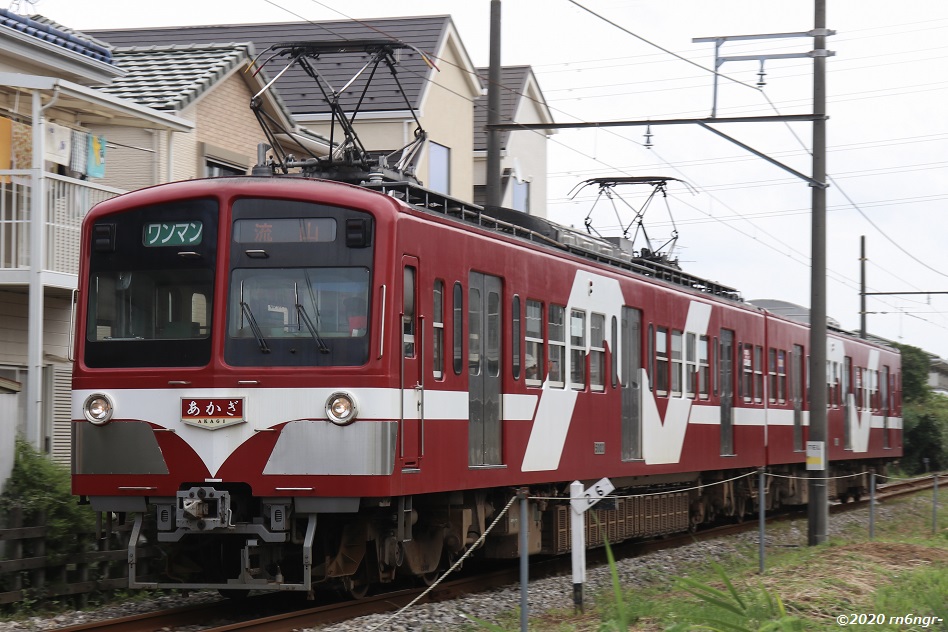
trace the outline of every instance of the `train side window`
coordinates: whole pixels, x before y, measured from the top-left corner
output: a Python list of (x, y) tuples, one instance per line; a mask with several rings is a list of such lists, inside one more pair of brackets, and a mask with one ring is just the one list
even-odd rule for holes
[(682, 339), (682, 332), (673, 330), (671, 337), (671, 364), (672, 376), (671, 380), (672, 388), (672, 396), (677, 397), (681, 397), (682, 393), (682, 362), (683, 358)]
[(763, 376), (763, 348), (759, 345), (754, 347), (754, 402), (760, 404), (763, 400), (764, 381)]
[(481, 375), (483, 365), (479, 350), (481, 349), (480, 333), (482, 330), (482, 305), (480, 289), (473, 287), (469, 287), (468, 324), (469, 334), (468, 359), (469, 375), (474, 376)]
[(656, 361), (654, 331), (654, 326), (650, 322), (647, 332), (647, 348), (646, 365), (649, 378), (649, 390), (651, 391), (655, 388), (656, 376), (655, 365)]
[(452, 324), (453, 330), (453, 370), (456, 375), (461, 375), (463, 364), (463, 291), (460, 282), (455, 282), (453, 292), (453, 320)]
[(777, 391), (777, 351), (773, 348), (768, 348), (768, 402), (772, 404), (776, 403)]
[(611, 320), (611, 339), (610, 346), (611, 368), (611, 381), (613, 389), (618, 387), (618, 326), (617, 317), (613, 316)]
[(753, 376), (752, 345), (740, 343), (738, 347), (741, 360), (741, 368), (740, 391), (739, 396), (747, 403), (752, 402)]
[(714, 396), (717, 397), (719, 390), (718, 383), (719, 385), (719, 372), (720, 352), (718, 344), (718, 337), (714, 336), (713, 339), (713, 343), (711, 347), (711, 351), (713, 355), (712, 364), (713, 372), (712, 370), (713, 390)]
[(521, 369), (521, 343), (522, 339), (521, 332), (521, 304), (519, 295), (514, 295), (512, 301), (512, 307), (511, 311), (512, 319), (512, 343), (511, 347), (512, 359), (512, 373), (515, 380), (520, 379)]
[(525, 382), (527, 386), (541, 387), (544, 375), (542, 369), (544, 365), (544, 347), (542, 327), (543, 323), (543, 304), (539, 301), (527, 299), (526, 304), (526, 321), (525, 334), (526, 368)]
[(488, 292), (487, 303), (487, 368), (488, 376), (492, 377), (496, 377), (500, 375), (500, 343), (502, 330), (501, 321), (501, 302), (500, 295), (496, 292)]
[(852, 392), (852, 383), (853, 379), (852, 372), (852, 358), (846, 355), (844, 358), (843, 370), (842, 393), (842, 401), (841, 403), (844, 408), (848, 407), (849, 396)]
[(655, 383), (656, 395), (661, 396), (668, 396), (669, 363), (668, 342), (668, 330), (663, 327), (657, 327), (655, 338)]
[(603, 391), (605, 387), (605, 315), (593, 313), (590, 316), (590, 339), (589, 343), (590, 349), (589, 355), (590, 359), (590, 374), (589, 378), (591, 390), (598, 391)]
[(565, 388), (565, 354), (566, 342), (565, 319), (565, 306), (550, 305), (549, 310), (548, 335), (549, 341), (549, 381), (551, 387)]
[(586, 312), (582, 310), (572, 309), (570, 315), (570, 355), (571, 359), (570, 380), (571, 388), (582, 391), (585, 387), (586, 329)]
[(700, 399), (709, 399), (710, 393), (710, 378), (709, 345), (709, 340), (708, 336), (700, 336), (698, 339), (698, 390)]
[(415, 267), (405, 266), (404, 271), (402, 320), (403, 336), (403, 351), (404, 357), (409, 358), (415, 357)]
[(785, 404), (787, 400), (787, 375), (786, 350), (777, 350), (777, 404)]
[(697, 353), (696, 342), (697, 338), (694, 333), (685, 333), (685, 393), (688, 398), (693, 399), (696, 397), (697, 383)]
[(436, 279), (434, 283), (433, 294), (433, 314), (432, 318), (433, 334), (433, 376), (437, 379), (443, 379), (444, 359), (444, 281), (440, 279)]

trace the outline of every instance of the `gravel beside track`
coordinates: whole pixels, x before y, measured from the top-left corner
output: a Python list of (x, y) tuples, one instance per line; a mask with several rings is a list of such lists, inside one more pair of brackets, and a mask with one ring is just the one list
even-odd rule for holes
[[(318, 628), (308, 628), (299, 632), (369, 632), (379, 626), (380, 632), (407, 632), (457, 630), (472, 623), (462, 617), (462, 613), (469, 613), (483, 620), (496, 621), (499, 615), (513, 613), (520, 603), (519, 585), (513, 585), (503, 589), (472, 595), (441, 603), (416, 605), (388, 622), (392, 615), (373, 615)], [(694, 543), (687, 546), (650, 553), (617, 562), (619, 577), (624, 588), (644, 586), (679, 576), (690, 566), (741, 554), (739, 550), (751, 548), (751, 554), (756, 560), (757, 530), (738, 535)], [(127, 616), (169, 608), (220, 600), (216, 592), (198, 592), (185, 597), (172, 594), (104, 606), (100, 608), (46, 616), (36, 616), (14, 621), (0, 621), (0, 632), (34, 632)], [(531, 617), (549, 610), (572, 610), (572, 579), (569, 575), (530, 582), (529, 606)], [(587, 606), (593, 605), (595, 595), (611, 590), (611, 577), (608, 567), (587, 568), (585, 599)], [(857, 525), (868, 530), (868, 507), (859, 510), (830, 515), (829, 536), (837, 535), (850, 526)], [(768, 533), (766, 546), (807, 546), (807, 524), (805, 519), (792, 521), (789, 529), (776, 540)], [(876, 521), (897, 520), (900, 509), (883, 504), (876, 507)], [(177, 628), (175, 632), (195, 632), (201, 628)], [(917, 495), (911, 502), (927, 502)]]

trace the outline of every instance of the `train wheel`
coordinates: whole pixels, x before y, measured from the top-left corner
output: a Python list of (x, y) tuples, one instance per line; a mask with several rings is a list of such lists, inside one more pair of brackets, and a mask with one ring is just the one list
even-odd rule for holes
[(222, 597), (233, 600), (241, 600), (246, 598), (249, 596), (250, 590), (248, 589), (218, 589), (218, 592)]
[(361, 600), (367, 596), (370, 586), (368, 582), (363, 582), (357, 583), (350, 577), (344, 577), (342, 581), (342, 588), (345, 595), (355, 600)]
[(437, 570), (431, 572), (422, 574), (418, 576), (420, 583), (425, 586), (429, 587), (434, 584), (441, 575), (441, 573)]

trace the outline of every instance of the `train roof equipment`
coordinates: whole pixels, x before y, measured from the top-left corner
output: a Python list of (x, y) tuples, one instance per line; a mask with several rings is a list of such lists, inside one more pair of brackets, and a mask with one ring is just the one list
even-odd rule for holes
[[(433, 66), (426, 55), (413, 46), (393, 39), (362, 39), (358, 40), (290, 42), (276, 44), (261, 53), (255, 61), (262, 59), (257, 72), (274, 62), (284, 61), (283, 67), (250, 102), (270, 145), (261, 145), (253, 175), (305, 176), (345, 182), (382, 192), (419, 209), (529, 241), (696, 291), (740, 302), (743, 298), (736, 289), (686, 273), (671, 256), (677, 237), (677, 229), (673, 230), (672, 238), (657, 248), (651, 243), (642, 222), (647, 202), (619, 238), (594, 235), (588, 215), (586, 219), (587, 234), (540, 217), (500, 207), (489, 209), (423, 188), (415, 174), (415, 168), (427, 136), (398, 79), (397, 67), (399, 50), (411, 49)], [(331, 112), (329, 155), (321, 156), (303, 146), (310, 156), (299, 159), (288, 152), (281, 139), (293, 135), (263, 110), (260, 97), (292, 65), (299, 65), (316, 83)], [(389, 152), (369, 151), (363, 144), (356, 131), (359, 109), (365, 101), (369, 87), (383, 66), (387, 69), (395, 87), (401, 93), (416, 124), (413, 140), (400, 149)], [(343, 86), (333, 86), (319, 69), (320, 61), (341, 54), (359, 54), (367, 61)], [(612, 199), (615, 186), (627, 184), (646, 184), (654, 186), (649, 201), (660, 191), (665, 198), (667, 182), (679, 179), (660, 176), (591, 178), (579, 186), (599, 184), (601, 194)], [(344, 112), (340, 98), (355, 85), (362, 89), (354, 111)], [(641, 232), (647, 244), (636, 250), (634, 240), (627, 239), (631, 223), (637, 223), (636, 236)], [(268, 162), (266, 154), (270, 148), (273, 152)]]

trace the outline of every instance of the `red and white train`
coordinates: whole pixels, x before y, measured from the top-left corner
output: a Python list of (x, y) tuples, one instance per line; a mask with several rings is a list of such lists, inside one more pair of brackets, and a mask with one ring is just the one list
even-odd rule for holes
[[(807, 375), (809, 328), (741, 301), (732, 291), (630, 256), (617, 247), (534, 218), (494, 217), (407, 184), (352, 185), (300, 177), (268, 176), (210, 179), (167, 184), (130, 193), (97, 205), (83, 222), (73, 395), (74, 490), (97, 510), (135, 515), (129, 551), (131, 587), (312, 590), (323, 585), (361, 594), (367, 586), (408, 574), (428, 579), (471, 545), (519, 487), (533, 495), (567, 497), (570, 481), (611, 478), (619, 493), (662, 492), (654, 496), (624, 499), (598, 515), (611, 541), (671, 532), (752, 511), (758, 499), (751, 479), (714, 485), (763, 466), (776, 474), (805, 474), (809, 387), (828, 388), (828, 453), (832, 476), (879, 470), (902, 453), (899, 353), (839, 332), (829, 333), (827, 375)], [(531, 502), (529, 525), (513, 510), (475, 554), (486, 557), (516, 557), (519, 529), (528, 529), (531, 553), (568, 550), (566, 503)], [(767, 504), (805, 504), (807, 489), (790, 477), (773, 477)], [(830, 496), (859, 496), (866, 477), (841, 478)], [(143, 551), (158, 548), (160, 557), (145, 564)]]

